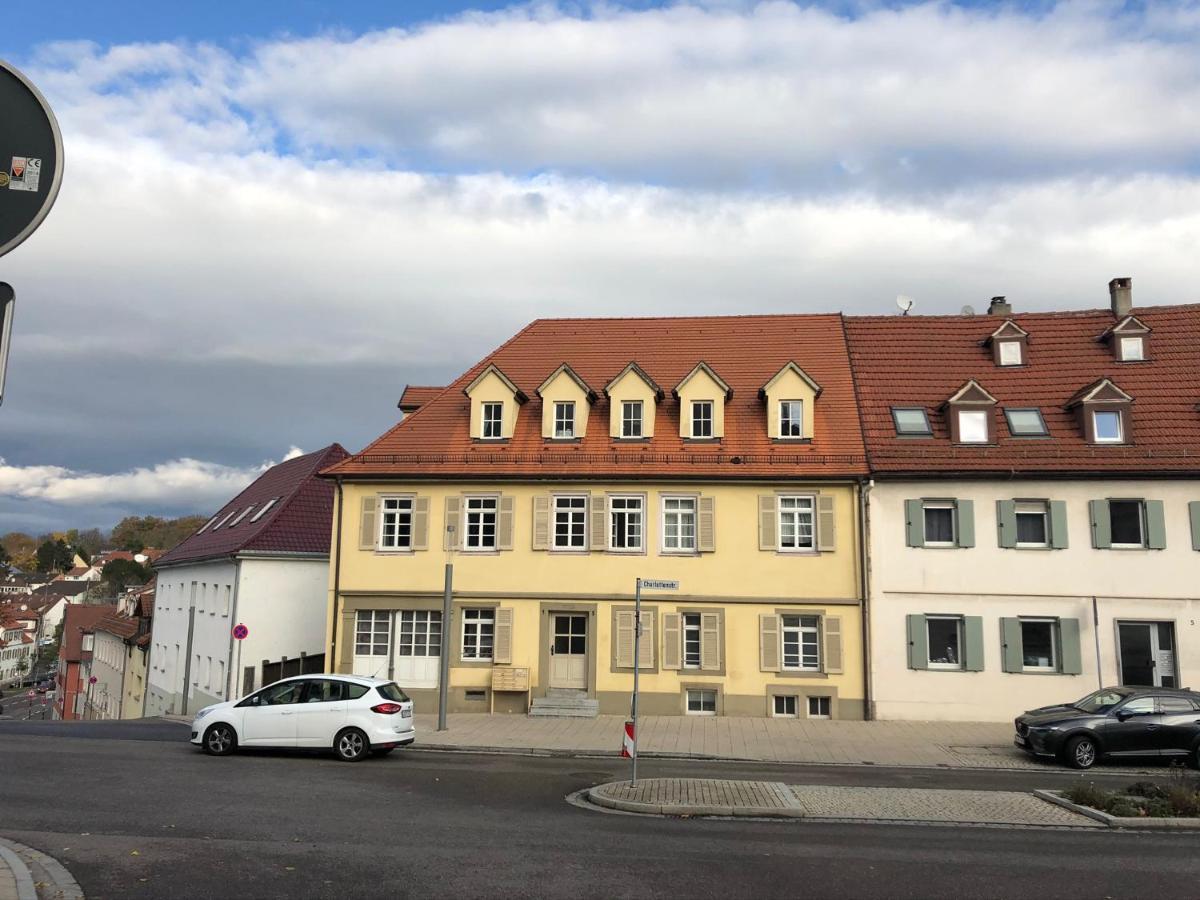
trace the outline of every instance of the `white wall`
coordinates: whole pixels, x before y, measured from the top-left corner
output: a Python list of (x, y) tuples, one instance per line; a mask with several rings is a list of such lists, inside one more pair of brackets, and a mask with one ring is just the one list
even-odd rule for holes
[(249, 628), (250, 636), (242, 643), (241, 666), (258, 666), (256, 687), (261, 686), (261, 664), (264, 659), (274, 662), (285, 656), (293, 660), (303, 652), (310, 656), (323, 653), (326, 630), (328, 575), (328, 560), (266, 559), (243, 559), (238, 608), (238, 620)]
[[(1200, 687), (1200, 554), (1193, 550), (1187, 502), (1200, 499), (1200, 480), (1183, 480), (966, 481), (876, 482), (870, 493), (871, 607), (871, 657), (875, 713), (878, 718), (1005, 721), (1028, 708), (1075, 699), (1100, 685), (1118, 683), (1116, 620), (1161, 620), (1175, 623), (1176, 663), (1182, 685)], [(1041, 616), (1079, 619), (1083, 672), (1079, 675), (1006, 673), (1002, 671), (1000, 617)], [(982, 616), (986, 666), (982, 672), (909, 670), (906, 616), (911, 613)], [(1092, 549), (1088, 500), (1116, 497), (1163, 500), (1167, 539), (1164, 551)], [(1061, 550), (1002, 549), (997, 545), (996, 500), (1058, 499), (1067, 503), (1069, 547)], [(976, 547), (967, 549), (907, 548), (905, 499), (952, 498), (974, 500)], [(1099, 663), (1091, 598), (1096, 597), (1099, 615)]]
[(102, 631), (95, 631), (93, 649), (90, 667), (85, 664), (85, 686), (89, 674), (98, 678), (88, 694), (86, 717), (90, 719), (120, 719), (123, 693), (123, 676), (126, 658), (124, 641), (115, 635)]

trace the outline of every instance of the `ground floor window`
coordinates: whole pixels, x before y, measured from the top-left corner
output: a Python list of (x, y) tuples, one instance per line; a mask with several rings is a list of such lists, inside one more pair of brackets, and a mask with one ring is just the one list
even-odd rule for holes
[(463, 616), (462, 660), (483, 661), (492, 659), (494, 632), (494, 609), (464, 609)]
[(1057, 621), (1050, 619), (1021, 619), (1021, 630), (1023, 666), (1025, 671), (1042, 672), (1058, 672), (1058, 652)]
[(784, 670), (819, 671), (821, 663), (819, 643), (819, 617), (813, 616), (781, 615), (783, 656), (782, 666)]
[(717, 691), (713, 690), (695, 689), (688, 689), (686, 693), (687, 714), (692, 715), (716, 716)]
[(793, 718), (797, 717), (798, 701), (798, 697), (794, 695), (777, 695), (772, 698), (773, 702), (773, 717), (786, 717)]
[(928, 616), (926, 620), (928, 643), (928, 664), (930, 668), (955, 669), (962, 669), (962, 617)]
[(362, 610), (356, 614), (355, 654), (362, 656), (378, 655), (382, 656), (387, 654), (390, 625), (390, 612), (382, 610)]
[(826, 719), (831, 718), (831, 698), (827, 696), (811, 696), (807, 698), (808, 718), (822, 718)]
[(440, 655), (442, 614), (438, 611), (404, 610), (400, 614), (399, 656), (435, 657)]

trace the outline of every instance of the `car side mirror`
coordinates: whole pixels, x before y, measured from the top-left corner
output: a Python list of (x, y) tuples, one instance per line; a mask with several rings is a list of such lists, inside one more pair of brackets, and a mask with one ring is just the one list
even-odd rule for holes
[(1125, 710), (1117, 712), (1116, 717), (1120, 722), (1124, 722), (1138, 715), (1138, 713), (1130, 711), (1123, 711)]

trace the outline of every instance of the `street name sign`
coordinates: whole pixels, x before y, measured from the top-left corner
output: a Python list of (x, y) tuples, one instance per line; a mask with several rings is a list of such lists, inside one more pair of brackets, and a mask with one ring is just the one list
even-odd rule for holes
[(642, 588), (654, 590), (679, 590), (679, 582), (675, 580), (641, 579)]

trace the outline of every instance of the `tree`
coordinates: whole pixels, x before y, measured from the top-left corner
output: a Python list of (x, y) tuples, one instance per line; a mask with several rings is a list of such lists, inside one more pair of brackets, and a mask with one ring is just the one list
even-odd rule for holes
[(48, 538), (37, 548), (36, 555), (37, 571), (42, 573), (61, 572), (67, 572), (72, 568), (74, 560), (74, 554), (62, 538), (55, 540)]
[(102, 581), (108, 585), (113, 591), (120, 591), (130, 584), (144, 584), (150, 579), (150, 572), (138, 562), (121, 559), (114, 559), (106, 564), (102, 572)]
[(90, 563), (91, 559), (107, 544), (105, 536), (97, 527), (83, 530), (71, 529), (66, 533), (65, 538), (69, 546), (85, 560)]
[(0, 577), (6, 577), (11, 570), (11, 561), (7, 551), (3, 544), (0, 544)]
[(120, 521), (112, 531), (111, 542), (119, 548), (139, 552), (148, 547), (163, 549), (169, 549), (196, 531), (207, 520), (202, 516), (187, 516), (176, 519), (166, 519), (155, 516), (130, 516)]
[(25, 572), (34, 572), (37, 563), (36, 554), (38, 543), (31, 535), (14, 531), (6, 534), (0, 538), (0, 543), (7, 551), (12, 567)]

